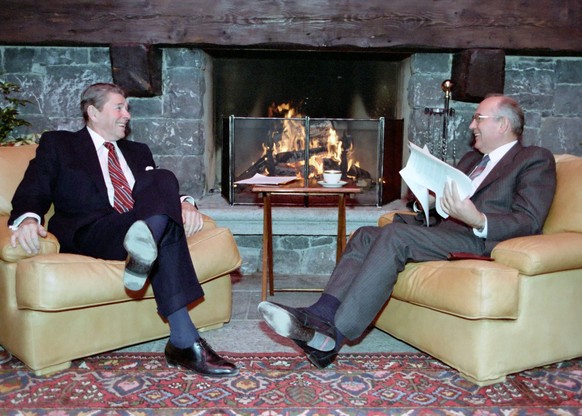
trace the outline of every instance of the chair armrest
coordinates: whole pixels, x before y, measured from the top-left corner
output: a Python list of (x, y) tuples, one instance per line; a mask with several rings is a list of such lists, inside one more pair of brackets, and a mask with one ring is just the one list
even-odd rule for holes
[(386, 213), (380, 216), (378, 220), (378, 226), (382, 227), (393, 222), (395, 214), (396, 215), (410, 215), (414, 216), (418, 214), (412, 211), (400, 210), (396, 210), (398, 211), (394, 211)]
[[(491, 257), (498, 263), (517, 269), (521, 274), (532, 275), (582, 268), (582, 234), (574, 232), (546, 234), (514, 238), (504, 241), (496, 245), (492, 252)], [(395, 215), (417, 215), (410, 211), (395, 211), (381, 215), (378, 221), (379, 227), (392, 223)]]
[(492, 252), (491, 257), (497, 262), (518, 269), (522, 275), (534, 275), (582, 268), (582, 234), (574, 232), (536, 235), (515, 238), (504, 241), (496, 245)]
[[(7, 262), (17, 262), (25, 258), (33, 257), (34, 255), (25, 252), (23, 248), (19, 245), (15, 248), (12, 247), (10, 243), (11, 231), (7, 226), (8, 216), (0, 216), (0, 259)], [(37, 254), (46, 254), (59, 253), (60, 249), (60, 245), (57, 238), (49, 232), (46, 238), (39, 238), (40, 246), (40, 252)], [(216, 222), (210, 217), (203, 214), (203, 221), (204, 221), (202, 230), (208, 230), (216, 228)]]
[(202, 214), (203, 218), (203, 225), (202, 230), (207, 230), (212, 229), (217, 227), (216, 222), (212, 218), (205, 214)]
[[(8, 220), (8, 216), (0, 216), (0, 259), (7, 262), (17, 262), (22, 259), (32, 257), (36, 254), (27, 254), (19, 244), (15, 249), (10, 245), (10, 238), (12, 233), (7, 224)], [(60, 245), (56, 237), (52, 234), (48, 233), (47, 237), (39, 239), (40, 243), (40, 254), (58, 253), (60, 249)]]

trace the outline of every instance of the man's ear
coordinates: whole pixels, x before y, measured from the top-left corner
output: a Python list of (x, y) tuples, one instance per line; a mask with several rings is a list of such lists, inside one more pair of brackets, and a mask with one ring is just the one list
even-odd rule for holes
[(500, 128), (499, 126), (501, 132), (505, 133), (511, 130), (511, 127), (509, 121), (507, 117), (501, 117), (500, 126)]
[(93, 105), (89, 105), (87, 108), (87, 113), (90, 119), (93, 120), (94, 120), (98, 113), (99, 112), (97, 108)]

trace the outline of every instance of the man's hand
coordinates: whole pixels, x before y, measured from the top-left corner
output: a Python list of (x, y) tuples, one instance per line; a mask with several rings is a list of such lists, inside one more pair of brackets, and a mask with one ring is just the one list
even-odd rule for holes
[(38, 254), (39, 250), (40, 250), (39, 237), (47, 237), (47, 230), (33, 218), (27, 218), (19, 225), (18, 229), (12, 232), (11, 239), (11, 246), (15, 249), (19, 243), (28, 254)]
[(190, 202), (184, 201), (182, 204), (182, 215), (184, 226), (186, 236), (188, 237), (197, 232), (201, 230), (203, 226), (203, 217), (197, 209)]
[(469, 198), (461, 199), (455, 182), (446, 183), (443, 195), (441, 198), (441, 206), (445, 212), (449, 214), (453, 218), (459, 220), (473, 228), (477, 229), (481, 229), (484, 227), (486, 219), (483, 213), (480, 212)]

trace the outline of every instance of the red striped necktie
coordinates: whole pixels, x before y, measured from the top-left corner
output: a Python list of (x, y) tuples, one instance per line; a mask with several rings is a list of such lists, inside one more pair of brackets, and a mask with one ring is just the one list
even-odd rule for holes
[(109, 142), (105, 142), (104, 145), (108, 150), (108, 167), (109, 173), (114, 190), (114, 208), (120, 213), (126, 212), (133, 208), (134, 201), (131, 188), (124, 174), (117, 156), (113, 143)]
[(490, 159), (488, 155), (485, 155), (480, 162), (474, 169), (469, 176), (471, 180), (475, 179), (478, 176), (485, 170), (486, 166)]

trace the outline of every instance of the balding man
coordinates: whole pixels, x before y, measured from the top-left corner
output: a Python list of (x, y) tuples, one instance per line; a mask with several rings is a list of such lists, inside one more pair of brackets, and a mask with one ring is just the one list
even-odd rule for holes
[(548, 150), (534, 146), (525, 147), (521, 142), (525, 116), (517, 102), (507, 96), (489, 96), (480, 103), (470, 125), (474, 138), (474, 149), (463, 157), (457, 167), (472, 179), (475, 191), (467, 198), (461, 199), (454, 183), (446, 185), (440, 202), (443, 209), (449, 216), (435, 226), (427, 227), (407, 223), (405, 216), (397, 217), (397, 221), (384, 227), (362, 227), (354, 233), (321, 296), (316, 303), (306, 308), (294, 308), (270, 302), (259, 303), (259, 310), (268, 325), (278, 334), (292, 339), (306, 354), (309, 360), (320, 369), (332, 363), (344, 342), (360, 337), (390, 297), (398, 275), (407, 263), (446, 259), (450, 252), (467, 252), (476, 255), (488, 255), (497, 243), (515, 237), (540, 233), (554, 196), (556, 180), (554, 157)]

